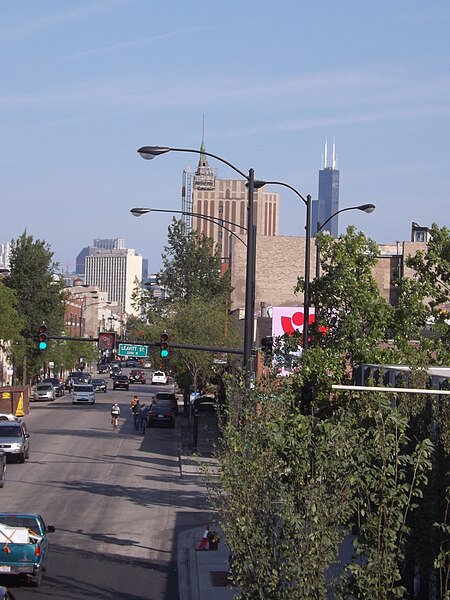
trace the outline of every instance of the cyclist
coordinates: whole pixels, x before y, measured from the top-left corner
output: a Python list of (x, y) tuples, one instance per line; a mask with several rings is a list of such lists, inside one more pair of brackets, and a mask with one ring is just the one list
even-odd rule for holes
[(116, 402), (112, 407), (111, 410), (111, 422), (113, 426), (114, 429), (117, 429), (118, 425), (118, 421), (120, 414), (120, 408)]

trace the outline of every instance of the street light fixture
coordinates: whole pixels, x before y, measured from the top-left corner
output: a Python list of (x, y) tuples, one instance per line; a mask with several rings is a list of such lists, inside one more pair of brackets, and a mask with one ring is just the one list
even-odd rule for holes
[(220, 218), (215, 218), (199, 213), (169, 209), (147, 208), (134, 208), (130, 210), (132, 216), (139, 217), (150, 212), (156, 212), (189, 215), (217, 224), (235, 237), (247, 247), (247, 244), (239, 235), (224, 224), (238, 227), (247, 233), (247, 228), (236, 223)]
[(255, 297), (255, 267), (256, 245), (256, 227), (254, 224), (254, 190), (264, 186), (266, 182), (255, 180), (254, 175), (254, 170), (250, 168), (247, 175), (230, 162), (219, 156), (202, 150), (183, 148), (152, 146), (142, 146), (137, 152), (145, 159), (150, 160), (162, 154), (170, 152), (176, 152), (200, 154), (208, 156), (217, 160), (228, 166), (247, 181), (248, 196), (247, 215), (247, 249), (246, 272), (245, 309), (243, 363), (245, 378), (248, 389), (251, 381), (250, 375), (253, 340), (253, 328)]
[[(343, 212), (351, 210), (358, 210), (364, 212), (368, 214), (372, 213), (376, 207), (374, 204), (363, 204), (363, 205), (348, 207), (339, 210), (334, 213), (322, 224), (319, 222), (317, 222), (316, 234), (320, 232), (334, 217)], [(319, 245), (316, 240), (316, 278), (320, 277), (320, 250)]]

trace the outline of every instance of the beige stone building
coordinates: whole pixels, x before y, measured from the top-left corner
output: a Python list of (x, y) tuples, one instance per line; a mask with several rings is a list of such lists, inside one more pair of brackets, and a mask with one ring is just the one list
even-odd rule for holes
[[(259, 316), (262, 302), (266, 307), (275, 306), (303, 306), (303, 294), (294, 292), (299, 277), (304, 277), (306, 238), (281, 236), (271, 237), (257, 235), (256, 264), (255, 313)], [(391, 304), (395, 304), (396, 298), (393, 280), (398, 273), (408, 276), (412, 274), (405, 264), (406, 257), (416, 254), (417, 250), (426, 248), (426, 242), (406, 241), (380, 245), (380, 254), (374, 270), (374, 276), (379, 286), (381, 293)], [(241, 311), (245, 305), (246, 248), (240, 243), (233, 239), (231, 249), (231, 283), (233, 287), (231, 309)], [(312, 280), (315, 272), (315, 240), (311, 239), (311, 248), (310, 272)]]
[[(227, 227), (241, 237), (246, 238), (245, 228), (247, 227), (247, 213), (248, 191), (245, 185), (246, 180), (222, 179), (218, 178), (214, 169), (209, 166), (203, 142), (202, 142), (199, 163), (193, 179), (192, 200), (192, 228), (197, 231), (211, 238), (219, 248), (222, 257), (227, 263), (230, 255), (230, 240), (233, 236), (224, 228)], [(255, 190), (254, 199), (254, 220), (259, 235), (272, 237), (278, 235), (279, 221), (279, 194), (274, 192), (266, 192), (263, 187)], [(204, 218), (194, 217), (195, 213), (201, 214)], [(225, 227), (220, 226), (221, 219)]]

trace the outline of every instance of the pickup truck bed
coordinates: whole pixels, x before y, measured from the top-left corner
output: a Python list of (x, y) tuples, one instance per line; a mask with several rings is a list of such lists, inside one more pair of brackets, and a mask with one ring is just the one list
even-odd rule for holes
[(36, 586), (40, 585), (42, 572), (46, 570), (47, 565), (49, 544), (47, 535), (56, 529), (52, 526), (46, 526), (41, 516), (36, 514), (22, 513), (0, 513), (0, 574), (23, 575), (27, 575)]

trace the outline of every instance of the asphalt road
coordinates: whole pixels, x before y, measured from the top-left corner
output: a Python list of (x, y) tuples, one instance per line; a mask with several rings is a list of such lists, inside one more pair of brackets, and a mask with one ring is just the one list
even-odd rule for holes
[[(149, 385), (132, 385), (129, 391), (118, 391), (96, 394), (96, 403), (92, 406), (72, 405), (68, 394), (52, 403), (32, 403), (30, 415), (24, 417), (31, 435), (30, 458), (24, 464), (8, 463), (5, 487), (0, 492), (0, 511), (41, 513), (46, 523), (56, 526), (56, 532), (50, 536), (51, 544), (48, 568), (39, 588), (34, 588), (13, 577), (0, 577), (0, 585), (7, 585), (19, 600), (42, 598), (58, 600), (75, 599), (176, 600), (178, 596), (176, 560), (176, 536), (181, 529), (196, 526), (204, 521), (205, 493), (196, 483), (183, 478), (179, 458), (179, 425), (174, 429), (147, 429), (145, 436), (134, 429), (130, 411), (130, 399), (136, 392), (142, 401), (148, 401), (157, 388)], [(114, 433), (110, 423), (110, 407), (116, 400), (121, 408), (120, 429)]]

